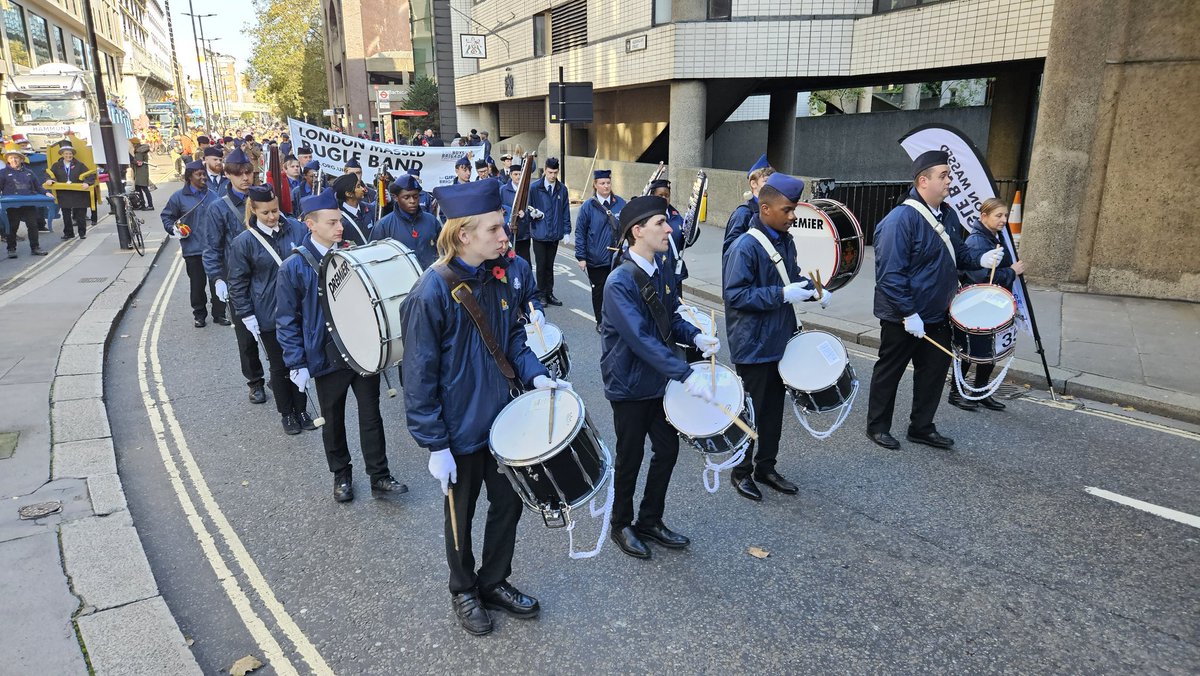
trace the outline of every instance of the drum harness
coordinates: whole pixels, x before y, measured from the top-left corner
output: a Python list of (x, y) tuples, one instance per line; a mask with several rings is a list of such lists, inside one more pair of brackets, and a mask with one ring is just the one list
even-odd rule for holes
[[(472, 320), (485, 346), (509, 384), (509, 397), (514, 398), (520, 394), (522, 389), (514, 368), (500, 348), (467, 281), (458, 279), (448, 265), (440, 264), (432, 266), (451, 290), (451, 296), (454, 301), (463, 307)], [(570, 506), (563, 507), (569, 540), (569, 556), (573, 559), (591, 558), (599, 553), (610, 529), (609, 519), (614, 499), (613, 470), (610, 466), (607, 479), (609, 483), (608, 495), (603, 506), (597, 510), (595, 498), (589, 503), (589, 510), (592, 518), (603, 516), (600, 536), (594, 549), (586, 552), (576, 552), (574, 547), (573, 530), (576, 523), (570, 516)]]
[[(822, 440), (831, 436), (847, 420), (860, 387), (859, 379), (855, 376), (850, 396), (840, 410), (832, 425), (826, 431), (817, 431), (809, 423), (807, 419), (807, 411), (797, 405), (795, 398), (791, 396), (794, 413), (804, 429), (815, 439)], [(786, 269), (782, 257), (770, 242), (766, 234), (757, 228), (750, 228), (747, 232), (760, 244), (772, 262), (785, 285), (789, 282), (791, 278)], [(802, 324), (797, 333), (803, 330)]]

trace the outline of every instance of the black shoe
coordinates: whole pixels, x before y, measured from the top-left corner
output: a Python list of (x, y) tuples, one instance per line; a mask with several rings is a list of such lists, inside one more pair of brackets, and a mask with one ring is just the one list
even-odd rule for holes
[(518, 618), (525, 619), (532, 619), (540, 613), (540, 605), (538, 600), (521, 592), (507, 582), (502, 582), (487, 590), (481, 590), (480, 597), (485, 608), (492, 610), (502, 610)]
[(563, 304), (561, 300), (560, 300), (552, 294), (548, 294), (545, 298), (546, 304), (553, 306), (562, 306)]
[(299, 422), (302, 429), (308, 431), (313, 431), (318, 429), (307, 412), (301, 412), (298, 417)]
[(684, 549), (690, 544), (690, 539), (683, 535), (670, 530), (659, 520), (652, 524), (636, 524), (634, 530), (637, 536), (650, 539), (665, 547), (672, 549)]
[(82, 233), (79, 236), (80, 239), (85, 239), (87, 238), (86, 234)]
[(905, 436), (909, 441), (943, 449), (948, 449), (953, 447), (954, 443), (953, 439), (942, 435), (935, 431), (922, 435), (916, 435), (910, 432)]
[(610, 537), (624, 553), (632, 557), (640, 559), (647, 559), (651, 558), (651, 552), (644, 542), (639, 538), (633, 527), (626, 526), (619, 529), (615, 528), (611, 532)]
[(749, 475), (740, 478), (731, 479), (736, 491), (742, 496), (755, 501), (761, 501), (763, 496), (760, 490), (754, 481)]
[(31, 255), (36, 256), (47, 256), (48, 252), (42, 250), (40, 248), (31, 250)]
[(250, 386), (248, 398), (251, 403), (258, 404), (265, 403), (267, 399), (263, 385), (259, 385), (255, 386)]
[(756, 481), (765, 484), (782, 493), (792, 495), (798, 493), (798, 487), (774, 470), (770, 470), (758, 474), (754, 477)]
[(334, 481), (334, 498), (336, 502), (347, 502), (353, 500), (354, 494), (351, 474), (344, 476), (335, 476)]
[(875, 443), (880, 446), (890, 450), (895, 450), (901, 447), (899, 443), (889, 432), (882, 432), (876, 433), (867, 431), (866, 436)]
[(7, 258), (12, 259), (14, 259), (18, 258), (18, 254), (14, 251), (10, 250), (7, 253)]
[(392, 475), (388, 475), (371, 481), (371, 489), (373, 493), (377, 492), (381, 493), (392, 492), (398, 494), (402, 494), (408, 492), (408, 488), (405, 484), (398, 482)]
[(1005, 410), (1006, 406), (1005, 404), (996, 400), (992, 396), (988, 396), (978, 402), (981, 405), (990, 410), (996, 411)]
[(231, 326), (231, 322), (228, 318), (224, 317), (214, 317), (213, 321), (215, 325), (216, 324), (224, 326)]
[(476, 636), (486, 635), (492, 632), (493, 628), (492, 620), (484, 607), (477, 591), (473, 590), (466, 592), (452, 595), (452, 607), (458, 620), (463, 628), (469, 633)]
[(282, 415), (282, 427), (286, 434), (291, 435), (298, 435), (301, 431), (300, 425), (296, 415), (291, 413)]
[(59, 238), (62, 240), (70, 240), (75, 238), (76, 237), (72, 234), (64, 234)]
[(979, 405), (974, 401), (964, 399), (957, 390), (952, 387), (947, 398), (948, 403), (961, 409), (967, 411), (973, 411), (977, 410)]

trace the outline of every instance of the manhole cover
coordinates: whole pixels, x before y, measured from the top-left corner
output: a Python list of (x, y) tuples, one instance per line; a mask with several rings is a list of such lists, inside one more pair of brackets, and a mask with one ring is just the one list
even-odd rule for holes
[(62, 511), (62, 503), (57, 501), (52, 502), (38, 503), (22, 507), (18, 510), (20, 518), (24, 520), (37, 519)]
[(20, 432), (0, 432), (0, 459), (6, 459), (11, 458), (14, 453), (18, 443)]
[(87, 277), (79, 279), (78, 283), (98, 283), (106, 281), (106, 277)]

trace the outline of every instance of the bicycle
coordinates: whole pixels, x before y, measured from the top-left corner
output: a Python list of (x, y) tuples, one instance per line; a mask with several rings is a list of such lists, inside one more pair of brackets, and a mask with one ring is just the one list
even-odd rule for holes
[(128, 192), (115, 196), (122, 200), (129, 231), (130, 244), (137, 254), (144, 257), (145, 253), (145, 244), (141, 226), (145, 223), (135, 212), (145, 206), (141, 195), (135, 192)]

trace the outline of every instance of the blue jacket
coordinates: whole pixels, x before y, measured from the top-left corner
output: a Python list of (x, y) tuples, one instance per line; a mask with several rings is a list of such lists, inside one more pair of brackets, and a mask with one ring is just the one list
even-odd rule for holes
[(5, 164), (0, 170), (0, 194), (7, 195), (43, 195), (48, 193), (41, 185), (42, 181), (38, 180), (29, 166), (23, 166), (15, 169)]
[[(346, 213), (344, 208), (339, 209), (343, 224), (343, 241), (351, 242), (357, 245), (365, 244), (371, 240), (371, 231), (374, 224), (375, 210), (375, 205), (369, 202), (361, 201), (357, 208), (357, 218), (352, 222), (350, 218)], [(342, 202), (341, 207), (346, 206)]]
[(301, 214), (300, 210), (301, 208), (300, 203), (303, 198), (314, 194), (310, 188), (306, 180), (302, 178), (299, 183), (291, 188), (291, 201), (293, 209), (292, 217), (299, 217)]
[(533, 182), (530, 187), (529, 204), (544, 213), (544, 217), (533, 221), (532, 226), (533, 239), (543, 241), (559, 241), (571, 232), (569, 195), (567, 188), (563, 182), (557, 180), (552, 191), (547, 191), (545, 178)]
[(419, 205), (421, 209), (432, 214), (433, 212), (433, 193), (422, 190), (419, 199)]
[[(928, 324), (946, 320), (949, 306), (958, 288), (955, 258), (958, 270), (978, 270), (978, 256), (973, 256), (959, 236), (961, 228), (956, 212), (948, 205), (943, 203), (941, 222), (956, 252), (953, 260), (940, 236), (914, 208), (901, 204), (892, 209), (876, 226), (874, 237), (876, 280), (874, 300), (874, 315), (882, 320), (900, 323), (906, 317), (916, 313)], [(921, 201), (915, 189), (910, 190), (909, 197)]]
[[(969, 234), (965, 243), (975, 261), (984, 254), (1003, 244), (1003, 236), (999, 233), (991, 233), (977, 218), (972, 220), (968, 227)], [(1011, 291), (1018, 275), (1010, 268), (1014, 262), (1008, 248), (1004, 247), (1003, 259), (996, 269), (993, 283), (1002, 286)], [(961, 274), (964, 284), (986, 284), (991, 273), (991, 268), (981, 268), (977, 270), (967, 271)]]
[(586, 262), (589, 267), (597, 267), (608, 268), (612, 266), (615, 248), (619, 248), (619, 218), (626, 201), (618, 196), (611, 195), (610, 215), (601, 204), (598, 196), (594, 196), (583, 203), (580, 207), (577, 215), (575, 227), (575, 258)]
[(758, 214), (759, 208), (757, 197), (751, 196), (749, 200), (735, 208), (727, 222), (722, 247), (723, 255), (741, 235), (749, 229), (751, 218)]
[[(670, 237), (674, 246), (674, 251), (667, 251), (671, 258), (670, 270), (674, 272), (676, 259), (682, 259), (685, 246), (683, 230), (684, 218), (673, 206), (668, 205), (668, 223), (672, 229)], [(680, 261), (680, 271), (675, 282), (680, 285), (689, 276), (686, 262)]]
[(521, 241), (530, 240), (532, 236), (532, 220), (527, 216), (522, 216), (517, 223), (517, 234), (515, 238), (507, 225), (511, 216), (512, 205), (515, 198), (515, 186), (511, 181), (501, 187), (501, 205), (504, 212), (506, 227), (506, 231), (513, 241)]
[[(617, 265), (605, 282), (601, 321), (601, 337), (602, 345), (601, 370), (606, 398), (611, 401), (639, 401), (663, 397), (668, 380), (685, 380), (690, 372), (690, 366), (660, 336), (653, 315), (642, 297), (631, 266), (636, 264), (630, 260), (628, 264)], [(656, 256), (657, 271), (651, 280), (671, 321), (671, 338), (673, 342), (691, 344), (699, 330), (684, 320), (676, 312), (679, 305), (678, 287), (673, 281), (673, 272), (664, 269), (663, 256)]]
[[(263, 247), (259, 238), (247, 229), (235, 238), (227, 252), (229, 271), (228, 283), (230, 300), (238, 317), (244, 317), (253, 313), (263, 331), (274, 331), (276, 324), (276, 280), (280, 266)], [(287, 259), (308, 234), (307, 228), (294, 220), (284, 217), (280, 221), (279, 232), (274, 235), (267, 235), (258, 230), (273, 248), (281, 260)]]
[[(281, 347), (285, 364), (290, 369), (307, 368), (313, 378), (331, 373), (345, 366), (330, 361), (327, 355), (327, 347), (332, 342), (317, 292), (319, 280), (318, 274), (300, 253), (294, 253), (283, 262), (276, 279), (276, 337)], [(304, 236), (302, 244), (319, 264), (321, 257), (313, 244), (311, 233)]]
[(438, 258), (437, 239), (442, 226), (433, 215), (420, 209), (414, 215), (410, 215), (399, 208), (395, 208), (381, 219), (371, 230), (370, 239), (374, 241), (390, 238), (402, 243), (415, 253), (418, 262), (423, 269), (428, 268)]
[(778, 233), (765, 226), (756, 214), (751, 218), (750, 226), (767, 234), (775, 250), (782, 258), (785, 268), (791, 279), (781, 279), (778, 271), (761, 244), (751, 235), (743, 233), (723, 255), (723, 298), (726, 310), (726, 333), (733, 364), (756, 364), (780, 361), (788, 341), (796, 331), (798, 326), (794, 306), (783, 299), (782, 288), (792, 282), (804, 283), (808, 282), (799, 269), (795, 242), (789, 233)]
[(203, 255), (205, 247), (205, 233), (203, 224), (204, 212), (214, 199), (207, 189), (196, 191), (190, 185), (186, 185), (171, 196), (160, 214), (165, 231), (172, 235), (174, 226), (181, 221), (191, 227), (191, 235), (180, 239), (182, 255), (186, 257)]
[[(404, 341), (403, 377), (407, 424), (416, 444), (433, 451), (449, 448), (456, 455), (466, 455), (486, 448), (489, 433), (496, 416), (510, 401), (509, 385), (483, 344), (480, 334), (466, 311), (451, 297), (449, 289), (437, 270), (427, 269), (400, 306), (401, 333)], [(468, 268), (459, 258), (449, 263), (454, 276), (469, 284), (490, 328), (523, 385), (531, 387), (534, 377), (549, 373), (527, 346), (524, 324), (518, 320), (523, 297), (531, 292), (518, 274), (508, 274), (512, 264), (525, 262), (519, 258), (490, 260), (478, 268)], [(506, 282), (497, 279), (492, 270), (503, 266)]]
[[(203, 257), (205, 273), (211, 279), (227, 279), (228, 270), (226, 252), (234, 239), (245, 230), (243, 219), (245, 195), (240, 196), (231, 188), (231, 184), (225, 183), (218, 196), (210, 197), (211, 203), (203, 209), (202, 217), (205, 246)], [(235, 208), (231, 209), (225, 198), (227, 195)]]

